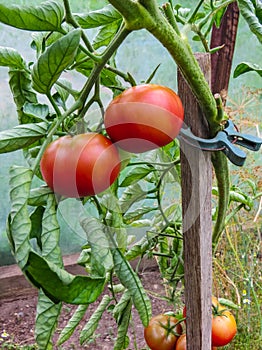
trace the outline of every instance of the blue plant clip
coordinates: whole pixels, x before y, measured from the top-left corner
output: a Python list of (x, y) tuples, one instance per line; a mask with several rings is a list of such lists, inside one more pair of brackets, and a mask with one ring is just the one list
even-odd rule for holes
[(232, 163), (238, 166), (242, 166), (244, 164), (246, 157), (246, 153), (241, 149), (236, 146), (237, 145), (241, 146), (253, 151), (258, 151), (260, 148), (262, 143), (262, 139), (252, 135), (247, 134), (243, 134), (237, 131), (236, 127), (232, 121), (228, 120), (226, 122), (223, 130), (219, 131), (215, 137), (211, 139), (204, 139), (196, 136), (191, 132), (190, 128), (181, 128), (178, 138), (189, 144), (193, 147), (198, 148), (204, 151), (222, 151), (228, 158)]

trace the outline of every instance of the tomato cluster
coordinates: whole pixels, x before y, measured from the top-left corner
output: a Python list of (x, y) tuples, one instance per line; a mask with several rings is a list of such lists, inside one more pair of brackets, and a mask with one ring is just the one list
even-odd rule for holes
[[(150, 321), (148, 326), (144, 330), (144, 337), (147, 344), (151, 350), (186, 350), (186, 334), (182, 332), (181, 319), (179, 322), (175, 317), (165, 314), (161, 314), (153, 317)], [(221, 305), (216, 297), (212, 296), (212, 306), (213, 310), (212, 319), (212, 350), (216, 350), (219, 347), (224, 346), (230, 343), (236, 334), (237, 328), (235, 319), (231, 312), (222, 305)], [(184, 306), (182, 322), (183, 320), (186, 326), (186, 309)]]
[(153, 84), (145, 84), (128, 89), (114, 99), (106, 109), (104, 121), (108, 137), (97, 133), (90, 133), (61, 137), (50, 143), (44, 152), (40, 164), (40, 168), (43, 178), (49, 187), (56, 193), (66, 197), (81, 197), (94, 195), (104, 191), (114, 182), (119, 175), (121, 164), (118, 147), (131, 152), (143, 152), (166, 145), (176, 137), (182, 125), (184, 113), (182, 103), (176, 93), (169, 88)]

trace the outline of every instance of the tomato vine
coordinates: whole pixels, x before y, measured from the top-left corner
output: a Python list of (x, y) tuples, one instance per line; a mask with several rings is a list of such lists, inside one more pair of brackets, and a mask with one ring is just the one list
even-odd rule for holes
[[(160, 149), (139, 157), (120, 150), (121, 162), (121, 171), (117, 180), (104, 193), (78, 198), (74, 203), (79, 210), (78, 223), (87, 238), (78, 261), (88, 271), (86, 276), (74, 276), (63, 269), (62, 254), (59, 244), (61, 227), (57, 217), (60, 205), (67, 200), (44, 185), (39, 166), (48, 147), (57, 137), (93, 132), (106, 135), (105, 118), (106, 110), (102, 95), (102, 85), (114, 97), (127, 88), (138, 85), (134, 77), (117, 66), (115, 56), (120, 46), (132, 32), (146, 28), (169, 52), (194, 93), (210, 126), (210, 136), (216, 135), (224, 118), (223, 110), (213, 95), (197, 62), (187, 37), (188, 30), (197, 34), (207, 52), (214, 52), (208, 46), (207, 37), (215, 21), (219, 24), (225, 9), (232, 1), (210, 2), (210, 7), (199, 22), (197, 15), (204, 1), (200, 1), (187, 17), (183, 17), (178, 8), (174, 8), (171, 1), (159, 8), (156, 0), (109, 0), (110, 5), (100, 10), (85, 14), (74, 14), (69, 0), (63, 0), (63, 4), (50, 0), (38, 6), (5, 6), (0, 3), (0, 22), (20, 30), (35, 31), (32, 46), (36, 52), (35, 62), (27, 62), (16, 49), (0, 47), (0, 65), (9, 68), (9, 83), (17, 109), (18, 126), (0, 132), (0, 153), (22, 150), (28, 165), (22, 167), (14, 166), (10, 169), (10, 190), (11, 210), (7, 224), (7, 233), (12, 251), (20, 267), (29, 280), (40, 290), (35, 333), (39, 348), (51, 348), (53, 335), (63, 302), (79, 305), (57, 342), (61, 344), (68, 339), (85, 314), (88, 305), (96, 300), (108, 285), (109, 292), (102, 299), (97, 309), (80, 334), (80, 342), (84, 344), (95, 331), (104, 312), (111, 311), (119, 330), (114, 350), (128, 347), (127, 329), (132, 315), (132, 303), (137, 310), (143, 325), (147, 326), (151, 317), (151, 304), (137, 273), (140, 262), (144, 256), (157, 256), (162, 278), (166, 281), (167, 298), (173, 302), (177, 285), (183, 278), (183, 258), (181, 209), (177, 203), (180, 193), (174, 194), (171, 205), (164, 205), (165, 190), (168, 185), (180, 182), (179, 142), (175, 139)], [(226, 156), (220, 152), (212, 155), (218, 186), (219, 201), (213, 235), (214, 247), (223, 229), (229, 200), (229, 176)], [(81, 73), (85, 80), (78, 91), (62, 75), (66, 70)], [(133, 237), (126, 232), (131, 228), (142, 227), (146, 232), (138, 242), (132, 242)], [(98, 36), (91, 42), (85, 29), (98, 28)], [(94, 122), (89, 114), (94, 104), (98, 106), (99, 117)], [(144, 80), (147, 84), (153, 80), (157, 71), (158, 67)], [(130, 260), (139, 259), (136, 269), (131, 268)], [(47, 103), (39, 103), (38, 94), (46, 97)], [(68, 171), (66, 161), (62, 173)], [(118, 278), (119, 284), (114, 284), (114, 276)]]

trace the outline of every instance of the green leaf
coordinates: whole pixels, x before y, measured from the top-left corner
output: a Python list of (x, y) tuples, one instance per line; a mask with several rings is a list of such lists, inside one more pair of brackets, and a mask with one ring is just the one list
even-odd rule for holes
[(125, 255), (125, 258), (130, 261), (131, 260), (133, 260), (138, 257), (142, 257), (152, 246), (152, 239), (148, 239), (148, 237), (146, 236), (144, 236), (134, 245), (128, 251)]
[(45, 136), (48, 129), (48, 123), (43, 122), (36, 124), (25, 124), (19, 125), (11, 129), (0, 132), (0, 153), (12, 152), (16, 150), (24, 148), (32, 144), (36, 141), (40, 139)]
[(45, 293), (52, 301), (56, 303), (60, 301), (63, 301), (70, 304), (88, 304), (94, 302), (103, 291), (105, 280), (104, 278), (92, 278), (88, 276), (75, 276), (60, 268), (56, 265), (46, 260), (34, 252), (30, 252), (27, 263), (24, 269), (24, 272), (32, 283), (38, 288), (42, 288)]
[(27, 71), (23, 70), (9, 70), (9, 82), (10, 88), (12, 92), (14, 100), (16, 104), (20, 123), (27, 123), (29, 118), (25, 116), (23, 112), (23, 107), (26, 102), (33, 103), (37, 103), (37, 97), (35, 92), (33, 91), (32, 86), (31, 75)]
[(26, 65), (26, 64), (23, 58), (18, 52), (18, 51), (12, 48), (6, 47), (1, 47), (0, 45), (0, 66), (4, 66), (9, 67), (14, 69), (18, 69), (23, 70), (27, 68)]
[[(69, 97), (69, 91), (64, 88), (56, 84), (55, 87), (55, 88), (57, 92), (55, 95), (56, 100), (58, 100), (58, 96), (60, 100), (59, 103), (64, 107), (66, 107), (66, 102)], [(63, 84), (63, 85), (71, 90), (72, 88), (72, 83), (69, 81), (65, 79), (60, 79), (59, 82)]]
[(60, 267), (64, 266), (63, 265), (62, 256), (61, 250), (59, 245), (60, 237), (60, 227), (57, 218), (57, 205), (56, 198), (54, 194), (49, 194), (47, 198), (47, 202), (46, 206), (42, 220), (42, 234), (41, 238), (42, 244), (42, 256), (49, 260), (48, 261), (53, 263)]
[(252, 71), (255, 72), (260, 75), (261, 78), (262, 76), (262, 67), (258, 66), (260, 65), (250, 63), (248, 62), (241, 62), (235, 69), (233, 75), (234, 78), (236, 78), (241, 75), (248, 72)]
[(230, 201), (237, 202), (245, 205), (245, 209), (247, 210), (251, 210), (254, 205), (253, 199), (249, 196), (240, 190), (237, 187), (235, 191), (231, 190), (229, 193), (230, 197)]
[(56, 1), (47, 1), (37, 6), (32, 5), (28, 6), (11, 5), (5, 6), (0, 3), (0, 22), (20, 29), (34, 31), (60, 31), (62, 22), (64, 17), (64, 10), (63, 5)]
[(66, 325), (61, 332), (59, 337), (57, 343), (58, 346), (62, 344), (70, 338), (76, 328), (79, 324), (83, 318), (89, 305), (79, 305), (78, 307)]
[(113, 311), (114, 318), (117, 320), (118, 327), (118, 331), (116, 340), (114, 346), (114, 350), (119, 350), (126, 349), (129, 343), (129, 339), (127, 335), (127, 333), (131, 316), (131, 312), (132, 304), (131, 297), (129, 291), (126, 291), (122, 296), (118, 303), (115, 307)]
[(69, 24), (68, 27), (64, 28), (64, 29), (63, 33), (59, 32), (35, 32), (31, 33), (32, 41), (30, 45), (32, 49), (36, 51), (36, 57), (38, 57), (44, 52), (47, 47), (51, 45), (60, 38), (64, 35), (64, 33), (69, 31)]
[(115, 270), (116, 274), (120, 281), (128, 290), (132, 298), (132, 300), (139, 314), (141, 320), (144, 326), (147, 326), (150, 318), (151, 318), (151, 305), (150, 300), (144, 290), (141, 282), (129, 263), (125, 258), (119, 248), (112, 249), (112, 252), (115, 266)]
[(23, 107), (23, 112), (31, 121), (32, 122), (36, 123), (37, 122), (46, 121), (46, 118), (49, 114), (49, 109), (48, 105), (44, 104), (36, 103), (25, 102), (24, 106)]
[(144, 178), (150, 173), (152, 172), (152, 167), (146, 167), (138, 166), (136, 167), (135, 167), (129, 172), (125, 178), (121, 183), (119, 186), (122, 187), (126, 187), (130, 185), (135, 183)]
[(50, 188), (46, 186), (42, 186), (42, 187), (31, 189), (30, 192), (28, 200), (28, 205), (33, 206), (39, 206), (46, 205), (47, 199), (49, 194), (53, 193), (53, 192)]
[(118, 302), (115, 306), (113, 310), (113, 315), (119, 325), (121, 323), (121, 319), (123, 311), (125, 310), (127, 306), (130, 302), (131, 300), (131, 296), (128, 290), (125, 290), (125, 291)]
[(91, 261), (90, 259), (91, 267), (91, 272), (90, 272), (92, 276), (105, 276), (105, 274), (113, 268), (113, 260), (112, 255), (110, 250), (110, 246), (104, 230), (103, 226), (100, 221), (95, 218), (91, 217), (92, 218), (84, 218), (80, 223), (82, 227), (86, 233), (88, 243), (91, 248)]
[(240, 306), (239, 306), (232, 301), (224, 298), (218, 298), (219, 303), (224, 306), (231, 309), (239, 310), (240, 308)]
[(238, 0), (238, 4), (240, 11), (241, 15), (243, 16), (247, 23), (251, 31), (257, 36), (258, 40), (262, 43), (262, 10), (261, 5), (262, 4), (257, 1), (245, 0)]
[(104, 312), (108, 306), (111, 301), (111, 299), (108, 295), (104, 295), (99, 305), (91, 317), (82, 330), (80, 336), (80, 344), (83, 345), (83, 343), (87, 341), (91, 336), (93, 336), (103, 315)]
[(137, 202), (146, 198), (147, 194), (147, 192), (143, 191), (141, 187), (138, 183), (136, 183), (126, 188), (123, 193), (120, 199), (119, 203), (121, 208), (121, 212), (125, 213), (133, 204)]
[[(105, 68), (104, 68), (100, 74), (101, 84), (105, 86), (121, 86), (120, 82), (117, 79), (117, 75), (109, 70)], [(77, 59), (78, 63), (76, 66), (76, 70), (87, 77), (89, 77), (95, 65), (94, 61), (90, 59), (85, 61), (81, 63), (78, 62), (83, 58), (83, 54), (79, 54), (76, 59)]]
[(219, 28), (223, 17), (225, 12), (226, 12), (227, 7), (224, 7), (217, 12), (216, 13), (214, 17), (214, 21), (217, 28)]
[(43, 206), (39, 206), (31, 213), (30, 218), (31, 222), (31, 226), (30, 239), (35, 238), (36, 238), (39, 248), (42, 249), (41, 234), (42, 236), (42, 220), (45, 209)]
[(166, 257), (169, 253), (169, 246), (167, 237), (159, 236), (158, 241), (158, 247), (160, 254), (163, 254), (163, 256), (159, 256), (157, 261), (158, 261), (159, 268), (162, 276), (165, 276), (165, 273), (168, 268), (169, 264), (169, 262), (167, 258)]
[(26, 265), (31, 247), (30, 242), (31, 222), (27, 206), (27, 202), (29, 195), (30, 188), (33, 174), (31, 170), (25, 167), (19, 166), (12, 166), (10, 169), (10, 190), (11, 212), (9, 222), (9, 237), (11, 237), (11, 243), (14, 247), (14, 255), (17, 262), (21, 269)]
[(152, 211), (157, 210), (157, 208), (151, 207), (142, 207), (137, 209), (133, 212), (128, 212), (124, 217), (124, 223), (128, 225), (133, 223), (133, 222), (138, 220), (142, 218), (145, 214), (149, 213)]
[(59, 39), (46, 49), (46, 51), (41, 55), (36, 63), (33, 67), (32, 75), (33, 85), (36, 91), (40, 93), (47, 94), (50, 90), (53, 85), (58, 79), (64, 70), (69, 67), (69, 65), (73, 63), (80, 41), (81, 33), (81, 29), (75, 29)]
[[(60, 234), (59, 225), (56, 216), (56, 211), (57, 203), (54, 194), (49, 194), (47, 201), (45, 210), (40, 210), (40, 216), (38, 219), (38, 225), (41, 226), (41, 247), (42, 255), (59, 267), (63, 267), (62, 254), (59, 245)], [(40, 290), (39, 292), (35, 328), (35, 333), (38, 346), (44, 349), (52, 349), (52, 344), (51, 339), (56, 327), (62, 304), (61, 302), (57, 304)], [(36, 225), (31, 226), (35, 227)]]
[(97, 49), (104, 46), (108, 46), (109, 44), (115, 36), (122, 22), (122, 18), (121, 20), (114, 22), (111, 23), (102, 27), (101, 28), (93, 40), (93, 46), (96, 50)]
[(52, 341), (52, 337), (56, 329), (59, 315), (60, 315), (62, 304), (61, 302), (56, 304), (46, 296), (42, 290), (39, 290), (38, 301), (36, 313), (35, 330), (35, 336), (39, 349), (52, 350), (53, 348)]
[(101, 9), (96, 11), (92, 11), (85, 15), (83, 14), (75, 14), (75, 17), (81, 27), (85, 29), (94, 28), (106, 25), (116, 21), (122, 20), (121, 14), (111, 5), (108, 5)]
[[(177, 4), (174, 8), (175, 11), (177, 15), (181, 16), (182, 18), (186, 19), (191, 11), (191, 9), (189, 8), (184, 8), (179, 4)], [(179, 22), (179, 17), (177, 19)]]

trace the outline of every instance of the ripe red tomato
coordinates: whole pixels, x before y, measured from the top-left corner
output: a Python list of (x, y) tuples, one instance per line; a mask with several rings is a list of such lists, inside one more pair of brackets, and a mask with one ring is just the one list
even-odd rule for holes
[(56, 193), (68, 197), (80, 197), (92, 195), (102, 192), (110, 186), (116, 179), (120, 171), (120, 160), (118, 150), (109, 139), (100, 134), (94, 133), (87, 133), (74, 136), (66, 136), (59, 138), (48, 145), (42, 157), (40, 164), (41, 173), (48, 186)]
[[(175, 350), (187, 350), (186, 345), (186, 334), (182, 334), (178, 339), (176, 345)], [(212, 347), (212, 350), (216, 350), (218, 348)]]
[(180, 324), (177, 324), (178, 320), (172, 316), (163, 314), (159, 314), (158, 316), (152, 317), (148, 325), (144, 330), (144, 337), (148, 346), (152, 350), (174, 350), (176, 342), (179, 336), (182, 332), (182, 328)]
[(139, 153), (154, 149), (168, 144), (177, 136), (182, 126), (184, 115), (184, 111), (181, 100), (175, 92), (167, 87), (154, 84), (146, 84), (135, 86), (128, 89), (118, 96), (111, 102), (106, 110), (104, 121), (107, 133), (112, 140), (118, 144), (118, 146), (127, 151), (135, 153)]
[(227, 310), (222, 311), (220, 310), (217, 315), (213, 315), (212, 322), (212, 345), (215, 346), (224, 346), (231, 342), (237, 332), (237, 327), (235, 319), (231, 312)]

